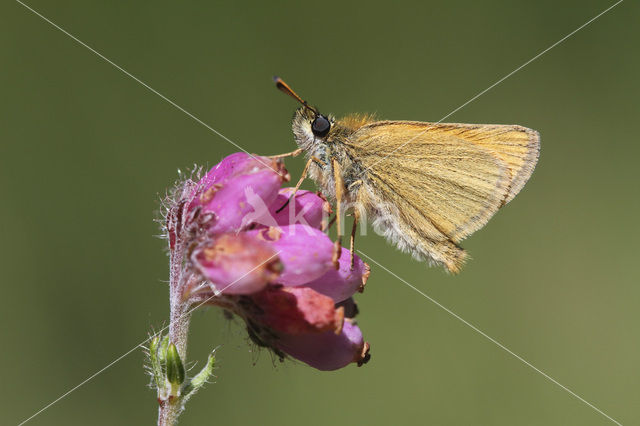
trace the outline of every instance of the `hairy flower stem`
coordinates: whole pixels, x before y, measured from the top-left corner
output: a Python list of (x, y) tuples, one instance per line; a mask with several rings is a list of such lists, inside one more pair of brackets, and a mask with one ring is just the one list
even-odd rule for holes
[(169, 336), (170, 342), (175, 345), (182, 359), (186, 359), (187, 351), (187, 341), (189, 324), (191, 315), (189, 312), (189, 306), (188, 301), (184, 300), (184, 285), (187, 278), (183, 268), (183, 248), (179, 246), (171, 253), (170, 266), (170, 315)]
[[(169, 342), (174, 344), (182, 360), (186, 360), (188, 332), (191, 314), (189, 311), (189, 302), (183, 299), (183, 284), (185, 279), (183, 265), (183, 247), (179, 244), (171, 251), (170, 262), (170, 309)], [(177, 419), (183, 409), (184, 405), (182, 395), (176, 396), (171, 395), (164, 399), (159, 398), (158, 426), (172, 426), (177, 423)]]

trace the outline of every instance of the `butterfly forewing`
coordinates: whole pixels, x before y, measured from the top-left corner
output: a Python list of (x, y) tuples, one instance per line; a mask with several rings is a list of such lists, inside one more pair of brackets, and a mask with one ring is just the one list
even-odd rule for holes
[(468, 141), (484, 147), (507, 164), (511, 178), (509, 190), (504, 204), (508, 203), (519, 192), (530, 177), (535, 167), (539, 154), (540, 142), (539, 133), (531, 129), (515, 125), (484, 125), (462, 124), (437, 124), (438, 131), (456, 134)]
[(529, 177), (535, 165), (538, 149), (537, 133), (519, 126), (447, 124), (433, 124), (418, 122), (384, 121), (364, 125), (350, 139), (348, 147), (364, 169), (364, 185), (369, 187), (363, 202), (385, 204), (397, 206), (397, 216), (403, 231), (417, 236), (413, 243), (424, 246), (415, 248), (439, 263), (444, 263), (449, 270), (456, 271), (465, 257), (462, 249), (456, 252), (457, 243), (486, 224), (496, 211), (516, 194)]

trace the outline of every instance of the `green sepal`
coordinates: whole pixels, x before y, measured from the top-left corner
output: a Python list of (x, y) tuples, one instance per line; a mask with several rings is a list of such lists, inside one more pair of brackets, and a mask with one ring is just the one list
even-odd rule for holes
[(161, 388), (164, 384), (164, 380), (162, 372), (162, 368), (159, 361), (158, 357), (159, 353), (158, 353), (160, 341), (160, 336), (156, 335), (150, 342), (149, 349), (149, 357), (154, 380), (157, 388)]
[(204, 386), (213, 375), (213, 371), (215, 366), (215, 349), (208, 357), (206, 365), (190, 380), (186, 383), (183, 389), (184, 401), (188, 400), (195, 393)]
[(158, 348), (158, 356), (159, 364), (161, 368), (161, 375), (164, 376), (166, 372), (166, 366), (167, 352), (169, 344), (169, 337), (167, 334), (161, 341), (160, 345)]

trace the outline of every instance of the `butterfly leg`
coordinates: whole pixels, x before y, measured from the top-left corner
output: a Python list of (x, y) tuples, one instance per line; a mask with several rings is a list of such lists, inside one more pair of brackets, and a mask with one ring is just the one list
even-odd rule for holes
[(326, 222), (322, 224), (322, 228), (321, 229), (323, 232), (328, 230), (334, 224), (336, 220), (336, 216), (335, 216), (330, 220), (326, 219), (328, 220)]
[(309, 168), (314, 158), (310, 158), (307, 162), (301, 174), (301, 176), (295, 187), (287, 200), (276, 212), (277, 213), (281, 212), (289, 203), (295, 196), (301, 185), (306, 178), (308, 173)]
[(335, 269), (339, 269), (339, 260), (342, 249), (341, 243), (343, 234), (342, 223), (342, 202), (344, 190), (344, 185), (340, 165), (335, 159), (332, 159), (332, 165), (335, 187), (336, 209), (337, 239), (335, 242), (332, 259)]
[(354, 218), (351, 232), (350, 243), (350, 269), (352, 270), (354, 269), (355, 259), (355, 238), (357, 226), (359, 219), (359, 214), (357, 209), (355, 209), (354, 212)]
[(304, 151), (300, 148), (293, 151), (287, 153), (276, 155), (271, 156), (267, 156), (267, 158), (279, 159), (282, 158), (291, 157), (295, 157), (303, 152)]

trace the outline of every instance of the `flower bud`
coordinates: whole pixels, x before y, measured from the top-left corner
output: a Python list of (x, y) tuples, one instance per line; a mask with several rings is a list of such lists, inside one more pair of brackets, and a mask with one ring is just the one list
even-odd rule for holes
[(175, 394), (174, 389), (179, 386), (184, 382), (185, 378), (185, 370), (179, 354), (176, 347), (173, 343), (170, 343), (167, 350), (166, 355), (166, 376), (168, 381), (172, 386), (172, 394)]

